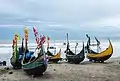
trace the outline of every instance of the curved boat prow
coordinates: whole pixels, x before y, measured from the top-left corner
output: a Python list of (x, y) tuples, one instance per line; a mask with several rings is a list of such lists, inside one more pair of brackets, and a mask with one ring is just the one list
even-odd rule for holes
[(81, 51), (77, 54), (69, 54), (74, 52), (68, 51), (68, 54), (67, 52), (66, 57), (68, 61), (69, 62), (73, 63), (78, 64), (84, 60), (85, 56), (84, 43), (83, 41), (83, 46)]
[(83, 43), (82, 50), (80, 52), (81, 56), (84, 56), (85, 55), (85, 51), (84, 42)]
[(59, 51), (56, 55), (55, 55), (49, 58), (48, 58), (50, 62), (52, 62), (56, 63), (60, 60), (62, 60), (61, 55), (61, 47)]
[[(99, 53), (95, 52), (94, 51), (90, 49), (91, 50), (87, 50), (87, 58), (92, 61), (92, 60), (96, 61), (103, 62), (106, 60), (107, 60), (112, 56), (113, 52), (113, 47), (111, 42), (110, 39), (108, 39), (109, 43), (108, 49), (107, 47), (104, 51), (103, 51)], [(90, 52), (91, 51), (93, 52)]]

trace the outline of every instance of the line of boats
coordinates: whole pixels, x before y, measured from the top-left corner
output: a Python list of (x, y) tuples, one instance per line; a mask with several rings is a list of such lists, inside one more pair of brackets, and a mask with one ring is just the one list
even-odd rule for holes
[[(46, 71), (48, 62), (58, 63), (59, 61), (64, 60), (61, 57), (61, 48), (58, 53), (54, 55), (51, 51), (50, 53), (49, 40), (51, 39), (47, 38), (47, 51), (45, 52), (44, 44), (46, 40), (46, 37), (44, 35), (40, 35), (40, 37), (36, 29), (33, 26), (33, 30), (35, 38), (37, 45), (35, 51), (31, 51), (29, 50), (27, 45), (28, 43), (28, 30), (26, 27), (24, 30), (24, 38), (22, 38), (22, 43), (21, 48), (20, 46), (18, 50), (17, 42), (19, 41), (19, 35), (17, 34), (14, 35), (13, 44), (13, 53), (11, 58), (10, 59), (11, 65), (12, 65), (14, 69), (21, 69), (21, 68), (27, 73), (31, 75), (41, 75)], [(78, 64), (84, 60), (85, 59), (85, 55), (86, 53), (86, 57), (90, 60), (88, 61), (94, 62), (92, 61), (96, 62), (100, 62), (103, 63), (104, 61), (109, 59), (112, 55), (113, 53), (113, 49), (111, 41), (108, 38), (109, 44), (108, 49), (107, 47), (104, 51), (100, 52), (96, 51), (98, 52), (92, 50), (91, 48), (92, 44), (90, 42), (90, 37), (87, 35), (86, 35), (88, 39), (87, 44), (85, 47), (84, 42), (83, 43), (82, 50), (77, 54), (71, 51), (68, 38), (68, 33), (67, 35), (67, 46), (65, 51), (66, 55), (66, 59), (68, 63), (71, 63)], [(100, 43), (95, 36), (95, 40), (97, 41), (97, 44), (93, 44), (95, 45), (99, 48)], [(75, 48), (77, 48), (78, 43), (77, 43)], [(24, 44), (25, 41), (25, 46)]]

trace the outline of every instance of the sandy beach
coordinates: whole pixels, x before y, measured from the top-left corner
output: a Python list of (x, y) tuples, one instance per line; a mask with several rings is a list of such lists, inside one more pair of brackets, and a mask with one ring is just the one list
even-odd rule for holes
[[(8, 71), (7, 69), (6, 71), (5, 67), (1, 66), (0, 67), (0, 81), (120, 81), (120, 66), (119, 62), (120, 62), (119, 58), (114, 58), (109, 60), (104, 63), (91, 63), (87, 61), (84, 61), (80, 64), (70, 64), (65, 62), (61, 62), (57, 64), (48, 64), (48, 67), (46, 71), (43, 76), (34, 77), (32, 76), (27, 75), (22, 69), (18, 70), (13, 70), (10, 66)], [(14, 72), (11, 74), (9, 73)]]

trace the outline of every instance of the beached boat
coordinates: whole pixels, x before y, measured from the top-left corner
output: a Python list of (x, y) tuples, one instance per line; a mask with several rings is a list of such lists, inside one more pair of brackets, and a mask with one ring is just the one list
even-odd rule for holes
[(84, 60), (85, 56), (84, 53), (85, 55), (84, 50), (84, 42), (83, 45), (81, 52), (80, 50), (80, 53), (76, 54), (74, 53), (68, 48), (65, 53), (66, 53), (66, 57), (68, 61), (69, 62), (73, 63), (78, 64)]
[(46, 71), (47, 67), (47, 62), (46, 53), (45, 53), (43, 45), (45, 41), (45, 36), (42, 36), (39, 41), (38, 34), (35, 28), (33, 26), (33, 29), (35, 37), (37, 40), (36, 39), (37, 45), (37, 49), (36, 47), (35, 52), (36, 50), (40, 51), (37, 53), (37, 57), (34, 56), (29, 59), (27, 63), (25, 57), (27, 53), (28, 53), (30, 52), (26, 50), (28, 50), (27, 45), (28, 38), (27, 34), (28, 30), (26, 28), (25, 30), (26, 34), (25, 35), (26, 49), (25, 53), (23, 57), (22, 63), (22, 67), (25, 72), (31, 75), (41, 75)]
[(20, 56), (18, 49), (17, 51), (17, 46), (18, 36), (19, 35), (15, 34), (13, 42), (13, 47), (12, 45), (13, 51), (13, 53), (11, 59), (10, 57), (10, 62), (14, 69), (20, 69), (22, 67), (21, 63), (21, 59), (19, 59), (19, 55)]
[[(12, 47), (13, 47), (13, 53), (11, 58), (10, 59), (11, 65), (12, 65), (14, 69), (20, 69), (22, 66), (21, 61), (22, 61), (25, 50), (24, 45), (24, 38), (22, 38), (22, 46), (18, 48), (20, 49), (18, 49), (17, 43), (19, 39), (20, 41), (20, 38), (18, 34), (15, 34)], [(33, 53), (31, 50), (29, 53), (29, 57), (28, 54), (25, 58), (27, 62), (31, 57), (33, 54)], [(25, 37), (27, 40), (28, 42), (28, 30), (26, 29), (25, 33), (24, 31)], [(28, 48), (26, 43), (26, 50)]]
[[(67, 36), (67, 48), (65, 52), (66, 53), (66, 57), (67, 61), (73, 63), (78, 64), (84, 60), (85, 56), (84, 47), (84, 42), (83, 44), (82, 51), (81, 49), (80, 53), (77, 54), (72, 52), (69, 47), (68, 37), (68, 33)], [(76, 45), (76, 47), (77, 47), (77, 46)]]
[(104, 51), (100, 52), (96, 52), (94, 51), (90, 48), (90, 44), (87, 43), (86, 50), (87, 48), (86, 52), (87, 50), (86, 57), (90, 60), (88, 61), (101, 62), (103, 63), (106, 59), (107, 60), (112, 56), (113, 52), (113, 47), (111, 41), (109, 39), (109, 44), (108, 49), (107, 47)]
[(47, 38), (47, 42), (48, 46), (47, 44), (47, 50), (46, 54), (48, 55), (47, 58), (48, 58), (48, 62), (51, 62), (58, 63), (58, 61), (62, 60), (61, 55), (60, 57), (61, 53), (61, 49), (60, 48), (59, 52), (55, 55), (49, 51), (49, 49), (53, 49), (56, 50), (56, 47), (49, 47), (49, 42), (50, 38), (48, 36)]
[(58, 53), (55, 55), (53, 55), (48, 49), (47, 53), (48, 57), (48, 62), (52, 62), (56, 63), (61, 60), (62, 60), (61, 55), (60, 57), (61, 53), (61, 48)]
[(22, 67), (25, 72), (31, 75), (41, 75), (46, 71), (47, 67), (47, 60), (46, 55), (43, 49), (43, 47), (41, 47), (40, 50), (40, 52), (39, 52), (37, 57), (31, 60), (27, 63), (24, 62), (24, 58), (22, 62)]

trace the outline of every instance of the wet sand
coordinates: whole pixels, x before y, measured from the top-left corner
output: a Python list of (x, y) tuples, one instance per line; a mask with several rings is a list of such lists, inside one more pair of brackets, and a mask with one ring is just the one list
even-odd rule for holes
[[(114, 58), (109, 60), (104, 63), (91, 63), (87, 61), (83, 61), (82, 63), (78, 64), (70, 64), (65, 62), (61, 62), (57, 64), (48, 64), (48, 67), (46, 71), (43, 76), (35, 77), (27, 75), (22, 69), (18, 70), (13, 70), (11, 67), (9, 70), (5, 70), (4, 67), (0, 66), (0, 81), (120, 81), (120, 66), (119, 61), (120, 63), (120, 58)], [(8, 74), (11, 72), (13, 72), (12, 74)]]

